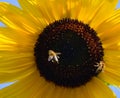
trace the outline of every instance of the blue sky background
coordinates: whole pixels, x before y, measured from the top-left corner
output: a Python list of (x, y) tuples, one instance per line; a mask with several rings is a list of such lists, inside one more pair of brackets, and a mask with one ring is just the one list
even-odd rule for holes
[[(112, 86), (109, 87), (116, 93), (117, 97), (118, 98), (120, 98), (120, 88)], [(5, 2), (3, 1), (9, 2), (17, 6), (19, 6), (18, 2), (16, 1), (18, 0), (0, 0), (0, 2)], [(0, 89), (1, 89), (12, 84), (13, 83), (3, 83), (5, 84), (0, 84)], [(119, 1), (119, 2), (116, 8), (120, 8), (120, 0)], [(0, 26), (5, 26), (1, 23), (0, 21)]]

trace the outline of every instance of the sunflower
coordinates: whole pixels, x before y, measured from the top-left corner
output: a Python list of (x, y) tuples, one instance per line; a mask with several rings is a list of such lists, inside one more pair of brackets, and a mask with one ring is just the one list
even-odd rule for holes
[(108, 84), (113, 85), (120, 86), (120, 22), (120, 9), (115, 9), (118, 0), (18, 0), (20, 6), (19, 8), (15, 6), (5, 2), (0, 2), (0, 20), (5, 26), (0, 28), (0, 83), (11, 82), (15, 82), (15, 83), (1, 90), (0, 98), (64, 98), (116, 98), (115, 94), (109, 89)]

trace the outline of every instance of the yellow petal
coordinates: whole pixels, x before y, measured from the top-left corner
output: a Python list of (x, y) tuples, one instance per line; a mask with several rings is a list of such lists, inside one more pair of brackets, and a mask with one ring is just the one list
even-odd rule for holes
[[(15, 42), (11, 39), (1, 34), (0, 35), (0, 44), (12, 44), (10, 45), (15, 44), (17, 43)], [(0, 29), (1, 29), (1, 28), (0, 27)], [(0, 32), (1, 32), (1, 31), (0, 30)]]
[(27, 50), (25, 51), (33, 51), (33, 48), (34, 46), (38, 35), (37, 34), (35, 35), (28, 35), (23, 32), (22, 32), (18, 30), (14, 30), (10, 28), (4, 27), (0, 27), (0, 50), (4, 50), (2, 51), (6, 50), (21, 51), (19, 50), (23, 51)]
[[(118, 10), (114, 10), (113, 14), (110, 16), (104, 21), (100, 24), (96, 30), (97, 32), (101, 34), (101, 37), (103, 34), (103, 38), (105, 36), (108, 36), (112, 34), (114, 35), (116, 34), (113, 34), (115, 29), (118, 29), (116, 28), (120, 26), (118, 26), (120, 22), (120, 9), (116, 9)], [(111, 30), (112, 30), (112, 31), (111, 32)]]
[[(18, 0), (18, 1), (20, 4), (23, 10), (27, 12), (36, 22), (43, 23), (39, 25), (45, 25), (49, 24), (49, 23), (54, 21), (56, 17), (56, 21), (58, 17), (56, 13), (58, 12), (57, 10), (57, 12), (54, 10), (58, 8), (58, 6), (53, 4), (52, 2), (48, 0), (49, 1), (45, 0), (43, 1), (35, 0), (29, 1), (31, 0)], [(60, 5), (59, 7), (59, 11), (60, 11)], [(57, 7), (54, 7), (55, 6)], [(61, 8), (62, 10), (62, 7)]]
[(81, 86), (75, 89), (75, 97), (73, 98), (96, 98), (94, 96), (86, 85), (82, 85), (84, 86)]
[(36, 65), (34, 61), (34, 57), (33, 52), (25, 51), (27, 52), (20, 51), (22, 52), (18, 51), (10, 51), (12, 52), (6, 51), (0, 51), (0, 82), (8, 82), (10, 81), (18, 79), (16, 78), (21, 78), (25, 76), (23, 75), (26, 75), (32, 72), (36, 69)]
[(106, 50), (104, 51), (105, 55), (104, 58), (106, 65), (107, 66), (111, 67), (109, 66), (113, 67), (111, 66), (116, 67), (118, 67), (116, 68), (120, 67), (119, 65), (120, 63), (120, 51), (118, 50)]
[(89, 90), (89, 92), (91, 92), (94, 96), (96, 98), (116, 98), (115, 94), (109, 89), (110, 88), (106, 86), (108, 85), (106, 85), (100, 80), (94, 77), (91, 81), (92, 82), (88, 82), (86, 85), (86, 86)]
[[(98, 4), (98, 8), (96, 5), (95, 13), (90, 22), (90, 26), (94, 28), (96, 30), (97, 27), (105, 20), (112, 15), (116, 6), (118, 2), (118, 0), (101, 0), (103, 1), (97, 0), (93, 0), (93, 6), (97, 3), (95, 2), (100, 2)], [(89, 8), (88, 9), (89, 11)]]
[(85, 23), (89, 24), (97, 13), (98, 12), (99, 12), (101, 5), (102, 7), (104, 2), (103, 1), (95, 0), (88, 0), (90, 1), (86, 0), (79, 0), (79, 3), (76, 4), (75, 8), (71, 9), (72, 13), (72, 16), (77, 19), (79, 19), (79, 20), (84, 22)]
[[(81, 6), (81, 0), (62, 0), (63, 3), (61, 3), (61, 6), (64, 5), (63, 7), (64, 9), (63, 8), (64, 13), (63, 14), (64, 18), (70, 18), (77, 19), (79, 14), (78, 14), (80, 10)], [(59, 2), (56, 1), (55, 3), (57, 4)]]
[(114, 37), (108, 40), (104, 41), (102, 42), (104, 42), (103, 45), (104, 49), (109, 50), (115, 50), (119, 51), (120, 49), (120, 39), (119, 41), (120, 37), (118, 36), (116, 37)]
[(113, 85), (120, 86), (120, 77), (119, 79), (120, 76), (116, 75), (112, 73), (110, 73), (106, 71), (103, 72), (98, 75), (99, 78), (109, 84)]
[(120, 77), (120, 68), (115, 69), (117, 68), (112, 69), (112, 68), (107, 67), (106, 66), (105, 71), (111, 74), (113, 74), (119, 77)]
[[(50, 96), (50, 95), (53, 96), (52, 98), (54, 98), (54, 96), (55, 92), (57, 91), (57, 89), (55, 90), (55, 85), (50, 84), (52, 83), (47, 82), (41, 77), (40, 76), (38, 72), (39, 71), (35, 71), (35, 72), (28, 76), (18, 81), (14, 84), (1, 90), (2, 94), (2, 97), (6, 97), (9, 98), (13, 97), (14, 98), (14, 97), (23, 98), (29, 97), (30, 98), (43, 98), (41, 97), (46, 98), (51, 98)], [(52, 91), (56, 91), (54, 92)], [(51, 95), (52, 93), (53, 95)]]
[(120, 85), (120, 78), (119, 80), (120, 74), (120, 51), (114, 50), (105, 50), (105, 58), (104, 56), (105, 64), (105, 68), (103, 72), (103, 74), (102, 72), (99, 76), (100, 78), (108, 83), (118, 85)]
[(8, 73), (10, 70), (10, 69), (15, 70), (16, 69), (21, 70), (18, 68), (22, 68), (26, 66), (26, 67), (30, 67), (30, 65), (34, 65), (35, 66), (34, 56), (30, 53), (13, 53), (15, 52), (11, 53), (3, 52), (5, 53), (1, 53), (0, 56), (1, 56), (0, 59), (0, 64), (1, 62), (0, 67), (0, 71), (3, 71), (4, 73), (5, 69)]
[(120, 24), (118, 20), (118, 23), (113, 24), (115, 23), (113, 21), (115, 20), (111, 21), (109, 21), (111, 22), (107, 24), (105, 23), (106, 24), (105, 28), (102, 28), (101, 26), (101, 28), (103, 31), (100, 30), (100, 37), (104, 46), (105, 49), (109, 49), (110, 51), (110, 49), (115, 50), (120, 50), (120, 44), (119, 46), (120, 40), (120, 35), (119, 30)]
[[(34, 84), (35, 83), (39, 84), (36, 82), (37, 80), (36, 81), (37, 77), (36, 71), (34, 72), (31, 74), (30, 74), (22, 79), (20, 80), (18, 80), (13, 84), (7, 87), (2, 89), (1, 92), (1, 93), (0, 97), (3, 98), (1, 97), (5, 98), (3, 97), (8, 98), (16, 98), (16, 97), (20, 98), (22, 98), (20, 97), (25, 98), (29, 96), (25, 96), (27, 95), (27, 91), (30, 91), (32, 87)], [(29, 97), (30, 98), (30, 95)]]
[(22, 71), (19, 71), (11, 73), (7, 72), (9, 73), (4, 72), (6, 73), (0, 73), (0, 83), (8, 82), (12, 82), (17, 80), (20, 79), (21, 79), (27, 76), (36, 70), (36, 68), (32, 66), (33, 67), (30, 67), (24, 70), (22, 68)]
[(27, 13), (25, 13), (20, 9), (10, 4), (6, 3), (0, 2), (0, 10), (1, 8), (0, 13), (0, 21), (1, 21), (6, 25), (9, 27), (10, 27), (16, 30), (25, 31), (29, 34), (33, 33), (31, 34), (33, 34), (38, 32), (40, 28), (41, 25), (39, 25), (39, 26), (32, 21), (32, 19), (30, 19), (30, 17), (25, 14)]
[(2, 94), (1, 92), (1, 97), (4, 97), (11, 98), (11, 96), (13, 97), (24, 98), (28, 97), (31, 98), (29, 97), (40, 98), (61, 98), (62, 95), (62, 98), (74, 98), (72, 97), (77, 98), (115, 98), (115, 97), (111, 90), (99, 80), (96, 78), (92, 79), (92, 81), (91, 81), (84, 86), (81, 86), (77, 88), (67, 88), (56, 86), (53, 84), (49, 82), (48, 82), (41, 77), (40, 76), (38, 72), (36, 70), (34, 73), (26, 77), (21, 80), (18, 81), (14, 84), (1, 90)]

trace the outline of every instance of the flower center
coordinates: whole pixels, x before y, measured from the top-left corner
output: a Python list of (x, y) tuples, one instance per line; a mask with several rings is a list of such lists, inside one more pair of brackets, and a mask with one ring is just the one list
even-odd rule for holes
[(100, 40), (95, 31), (88, 26), (88, 25), (73, 19), (65, 18), (66, 19), (59, 20), (54, 22), (45, 27), (43, 31), (40, 35), (35, 45), (34, 52), (36, 53), (34, 53), (36, 60), (37, 68), (39, 69), (40, 75), (46, 79), (48, 81), (50, 81), (57, 85), (67, 87), (75, 87), (80, 86), (86, 83), (94, 76), (98, 75), (102, 70), (104, 66), (103, 57), (104, 56), (102, 44)]

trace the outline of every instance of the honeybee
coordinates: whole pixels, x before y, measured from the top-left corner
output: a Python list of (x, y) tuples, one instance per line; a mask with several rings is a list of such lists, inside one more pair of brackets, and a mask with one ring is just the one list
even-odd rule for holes
[(105, 65), (104, 61), (100, 61), (100, 63), (96, 63), (98, 64), (94, 66), (97, 67), (96, 72), (97, 73), (101, 72), (105, 66)]
[(52, 61), (54, 63), (59, 63), (59, 60), (57, 60), (61, 57), (57, 56), (61, 54), (60, 52), (54, 52), (53, 50), (49, 50), (48, 53), (49, 57), (48, 55), (48, 61)]

